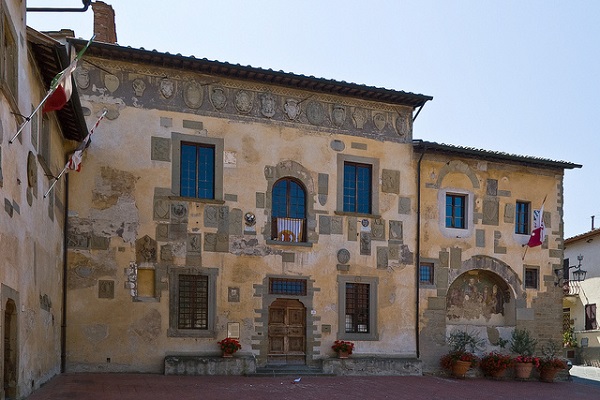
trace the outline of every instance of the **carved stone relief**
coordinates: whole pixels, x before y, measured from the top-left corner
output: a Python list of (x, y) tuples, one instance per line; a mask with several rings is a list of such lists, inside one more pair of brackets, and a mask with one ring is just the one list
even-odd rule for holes
[(324, 122), (325, 118), (325, 112), (323, 106), (320, 102), (314, 101), (310, 101), (307, 106), (306, 112), (307, 118), (310, 123), (314, 125), (320, 125)]
[(160, 94), (166, 99), (170, 99), (173, 95), (175, 90), (175, 84), (173, 80), (167, 78), (163, 78), (160, 82), (159, 89)]
[(332, 121), (333, 125), (337, 127), (341, 127), (344, 125), (346, 117), (346, 108), (341, 105), (337, 104), (333, 106), (332, 117)]
[(376, 128), (380, 131), (381, 131), (385, 128), (386, 122), (386, 118), (384, 114), (382, 113), (375, 113), (373, 116), (373, 122)]
[(391, 170), (383, 169), (382, 172), (382, 192), (387, 193), (391, 193), (400, 194), (400, 171)]
[(371, 255), (371, 233), (369, 232), (361, 232), (360, 235), (360, 254), (363, 255)]
[(188, 255), (200, 255), (201, 253), (201, 234), (188, 234), (187, 240), (186, 251)]
[(220, 86), (211, 86), (210, 88), (209, 97), (211, 102), (213, 106), (216, 110), (222, 110), (226, 106), (227, 102), (227, 98), (226, 93), (224, 88)]
[(301, 112), (301, 108), (300, 104), (297, 100), (293, 99), (287, 99), (284, 105), (284, 107), (285, 115), (291, 120), (295, 120), (299, 117)]
[(188, 207), (187, 203), (183, 202), (171, 203), (171, 221), (176, 224), (187, 223), (188, 219)]
[(243, 114), (247, 114), (251, 112), (253, 105), (253, 95), (248, 92), (244, 90), (237, 91), (235, 98), (235, 106), (238, 111)]
[(170, 139), (166, 138), (154, 137), (154, 135), (151, 139), (151, 160), (162, 161), (170, 161), (171, 154), (171, 150), (170, 146), (171, 142)]
[(377, 268), (379, 269), (383, 269), (387, 268), (388, 264), (388, 251), (387, 247), (377, 247), (377, 252), (376, 256), (377, 260)]
[(396, 130), (399, 136), (405, 137), (409, 134), (410, 130), (407, 116), (403, 115), (399, 115), (396, 119)]
[(376, 219), (373, 221), (371, 233), (372, 235), (372, 240), (385, 240), (385, 220), (383, 219)]
[(98, 283), (98, 298), (114, 299), (114, 281), (110, 280), (99, 280)]
[(364, 128), (364, 124), (366, 123), (367, 119), (365, 111), (359, 108), (355, 108), (352, 117), (354, 124), (355, 128), (363, 130), (362, 129)]
[(89, 74), (89, 70), (83, 68), (79, 68), (76, 73), (75, 75), (75, 79), (78, 87), (82, 89), (86, 89), (89, 87), (90, 81)]
[(190, 108), (195, 109), (199, 108), (202, 104), (204, 99), (204, 95), (202, 86), (198, 82), (192, 81), (187, 83), (184, 89), (183, 94), (185, 104)]
[(146, 88), (146, 84), (143, 79), (137, 78), (132, 81), (132, 87), (134, 91), (134, 93), (136, 97), (142, 97), (144, 93)]
[(148, 236), (146, 235), (136, 241), (136, 262), (138, 265), (142, 263), (151, 263), (156, 262), (157, 248), (157, 242)]
[(402, 222), (400, 221), (389, 221), (389, 240), (397, 241), (401, 241), (403, 239), (402, 226)]
[(274, 96), (270, 93), (264, 93), (260, 95), (260, 110), (262, 115), (268, 118), (274, 117), (276, 111), (275, 104), (275, 100)]
[(114, 75), (108, 74), (107, 73), (104, 77), (104, 83), (106, 88), (112, 93), (113, 93), (118, 89), (120, 85), (120, 81), (118, 77)]
[(337, 258), (339, 263), (342, 264), (346, 264), (349, 262), (350, 258), (350, 252), (346, 249), (340, 249), (337, 254)]

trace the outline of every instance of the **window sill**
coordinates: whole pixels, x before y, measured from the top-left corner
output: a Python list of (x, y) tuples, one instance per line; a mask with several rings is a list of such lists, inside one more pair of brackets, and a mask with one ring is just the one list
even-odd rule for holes
[(211, 199), (207, 199), (191, 197), (173, 196), (168, 196), (169, 200), (184, 201), (196, 203), (215, 204), (225, 204), (225, 200)]
[(313, 243), (309, 242), (289, 242), (279, 241), (270, 239), (266, 239), (266, 243), (270, 245), (274, 245), (302, 247), (313, 247)]
[(215, 332), (212, 330), (185, 329), (184, 329), (169, 328), (167, 332), (167, 337), (180, 337), (201, 338), (215, 338)]
[(336, 215), (345, 216), (350, 216), (360, 218), (381, 219), (381, 215), (373, 214), (368, 214), (351, 212), (339, 211), (334, 211), (335, 216)]

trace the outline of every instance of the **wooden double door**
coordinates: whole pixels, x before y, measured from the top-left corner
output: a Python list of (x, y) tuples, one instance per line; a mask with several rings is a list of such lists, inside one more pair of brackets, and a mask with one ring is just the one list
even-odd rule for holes
[(268, 347), (268, 364), (306, 364), (306, 307), (299, 301), (295, 299), (278, 299), (273, 302), (269, 308)]

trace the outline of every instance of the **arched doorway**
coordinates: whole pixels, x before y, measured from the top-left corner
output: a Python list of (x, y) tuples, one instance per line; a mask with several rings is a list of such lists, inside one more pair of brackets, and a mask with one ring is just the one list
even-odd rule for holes
[(466, 330), (477, 335), (486, 342), (486, 347), (493, 347), (501, 344), (503, 340), (508, 340), (516, 324), (516, 302), (514, 292), (503, 278), (495, 273), (488, 270), (473, 269), (465, 272), (458, 276), (449, 287), (446, 299), (446, 320), (447, 334), (455, 330)]
[(277, 299), (269, 306), (268, 351), (268, 364), (306, 364), (306, 308), (298, 299)]
[(17, 317), (16, 306), (13, 300), (9, 299), (6, 304), (4, 315), (4, 340), (3, 351), (4, 357), (3, 372), (3, 386), (4, 394), (6, 399), (17, 399), (17, 323), (16, 319)]

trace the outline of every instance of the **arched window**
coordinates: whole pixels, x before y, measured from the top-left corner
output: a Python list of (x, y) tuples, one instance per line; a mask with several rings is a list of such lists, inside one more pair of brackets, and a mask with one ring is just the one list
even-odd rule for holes
[(273, 240), (292, 242), (301, 242), (305, 241), (306, 210), (306, 192), (302, 184), (295, 180), (290, 178), (283, 178), (275, 183), (272, 190), (272, 236)]

